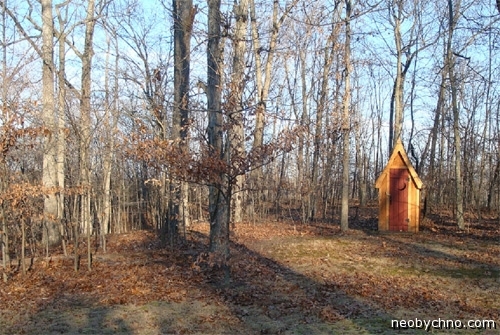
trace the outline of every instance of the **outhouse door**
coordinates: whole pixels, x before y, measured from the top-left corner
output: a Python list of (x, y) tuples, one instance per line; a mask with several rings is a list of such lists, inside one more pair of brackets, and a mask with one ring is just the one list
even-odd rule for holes
[(390, 168), (390, 187), (389, 230), (396, 231), (408, 231), (408, 202), (409, 174), (407, 169), (396, 169)]

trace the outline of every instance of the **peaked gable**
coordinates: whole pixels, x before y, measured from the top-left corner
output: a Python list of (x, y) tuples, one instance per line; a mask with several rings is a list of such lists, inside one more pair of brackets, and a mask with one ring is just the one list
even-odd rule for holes
[(421, 189), (423, 185), (422, 181), (418, 176), (409, 159), (406, 152), (400, 139), (398, 139), (387, 164), (384, 169), (380, 175), (377, 179), (375, 185), (376, 188), (380, 188), (388, 173), (391, 168), (404, 168), (408, 169), (409, 175), (416, 185), (417, 189)]

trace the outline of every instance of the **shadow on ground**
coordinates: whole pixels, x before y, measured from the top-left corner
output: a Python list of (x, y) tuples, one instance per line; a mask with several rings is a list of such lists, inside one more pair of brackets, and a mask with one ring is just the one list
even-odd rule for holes
[[(317, 223), (299, 227), (292, 223), (277, 224), (296, 235), (277, 237), (263, 232), (261, 247), (279, 248), (281, 243), (285, 244), (296, 241), (318, 247), (329, 242), (330, 247), (343, 246), (339, 255), (334, 255), (335, 249), (328, 249), (328, 257), (321, 255), (309, 255), (313, 248), (304, 251), (309, 272), (299, 271), (288, 263), (286, 258), (275, 258), (248, 246), (248, 241), (235, 236), (231, 245), (231, 281), (224, 282), (219, 271), (205, 259), (208, 240), (206, 235), (198, 231), (190, 232), (187, 242), (175, 248), (161, 248), (153, 233), (130, 234), (124, 242), (110, 243), (110, 254), (97, 254), (94, 271), (69, 274), (71, 267), (58, 266), (44, 271), (35, 270), (27, 279), (0, 288), (0, 303), (3, 310), (0, 314), (0, 334), (289, 334), (389, 334), (395, 332), (391, 327), (391, 320), (403, 317), (421, 319), (434, 314), (438, 317), (445, 311), (456, 316), (498, 317), (498, 311), (488, 313), (487, 307), (464, 303), (460, 297), (441, 294), (440, 286), (434, 287), (425, 282), (418, 282), (419, 271), (430, 273), (432, 280), (440, 276), (448, 280), (459, 266), (472, 268), (465, 275), (465, 280), (483, 278), (483, 274), (473, 269), (482, 269), (498, 276), (497, 264), (448, 252), (444, 243), (425, 244), (425, 237), (419, 240), (407, 235), (378, 234), (372, 231), (373, 219), (358, 217), (359, 228), (343, 235), (336, 225)], [(405, 267), (407, 261), (411, 271), (386, 274), (390, 270)], [(424, 333), (418, 330), (402, 329), (397, 332), (403, 334)], [(8, 299), (18, 299), (16, 307), (8, 304)], [(26, 314), (17, 314), (24, 303), (26, 307)], [(374, 271), (382, 271), (385, 275), (377, 277)], [(491, 277), (487, 289), (493, 290)], [(435, 286), (449, 283), (434, 281)], [(395, 312), (399, 308), (408, 312)], [(385, 263), (377, 265), (382, 258)]]

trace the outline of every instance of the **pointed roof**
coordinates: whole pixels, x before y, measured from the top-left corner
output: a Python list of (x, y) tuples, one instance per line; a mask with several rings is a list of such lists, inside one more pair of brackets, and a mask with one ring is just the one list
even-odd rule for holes
[(375, 185), (376, 188), (380, 188), (383, 181), (390, 168), (395, 166), (402, 167), (406, 167), (409, 173), (417, 188), (421, 190), (423, 183), (417, 174), (411, 163), (403, 146), (401, 139), (398, 139), (394, 147), (391, 155), (387, 164), (384, 169), (380, 175), (377, 179)]

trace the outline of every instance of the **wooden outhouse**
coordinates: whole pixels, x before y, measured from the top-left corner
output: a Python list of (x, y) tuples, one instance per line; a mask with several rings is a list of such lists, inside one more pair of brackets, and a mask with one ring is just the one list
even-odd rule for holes
[(420, 219), (420, 191), (423, 185), (411, 163), (402, 144), (401, 140), (398, 140), (389, 159), (388, 163), (376, 181), (375, 186), (379, 191), (379, 218), (378, 229), (381, 231), (401, 231), (418, 232)]

